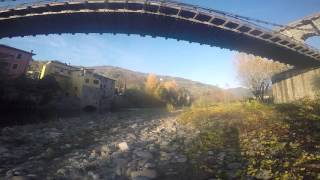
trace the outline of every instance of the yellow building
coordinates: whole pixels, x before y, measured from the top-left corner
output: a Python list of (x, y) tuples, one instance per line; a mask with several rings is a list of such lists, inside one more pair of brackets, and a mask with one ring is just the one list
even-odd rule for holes
[(40, 76), (40, 79), (42, 79), (49, 75), (54, 77), (58, 83), (60, 87), (65, 93), (66, 96), (80, 99), (80, 103), (82, 107), (91, 106), (101, 108), (105, 108), (109, 107), (114, 97), (115, 91), (115, 80), (111, 79), (95, 73), (90, 69), (76, 67), (65, 64), (58, 61), (50, 61), (43, 66)]

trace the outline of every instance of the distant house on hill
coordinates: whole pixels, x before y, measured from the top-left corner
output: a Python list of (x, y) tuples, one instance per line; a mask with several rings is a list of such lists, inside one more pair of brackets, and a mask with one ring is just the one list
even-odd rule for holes
[(25, 74), (30, 61), (32, 61), (32, 55), (36, 55), (31, 52), (29, 52), (19, 49), (1, 44), (0, 45), (0, 71), (1, 75), (3, 78), (12, 79), (17, 78)]
[(106, 77), (95, 73), (94, 74), (93, 70), (84, 68), (71, 66), (61, 62), (57, 61), (50, 61), (43, 66), (40, 75), (40, 79), (50, 76), (54, 77), (60, 86), (64, 93), (66, 99), (72, 98), (76, 98), (80, 101), (80, 105), (83, 109), (83, 107), (92, 106), (101, 109), (110, 108), (113, 99), (115, 95), (115, 80)]

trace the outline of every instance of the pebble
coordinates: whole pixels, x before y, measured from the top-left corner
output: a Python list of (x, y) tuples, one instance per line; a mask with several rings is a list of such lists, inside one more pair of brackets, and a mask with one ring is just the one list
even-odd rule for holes
[(155, 170), (145, 169), (141, 171), (135, 171), (131, 172), (131, 176), (132, 178), (141, 177), (146, 177), (152, 179), (158, 178), (157, 177), (157, 172)]
[(29, 177), (25, 176), (14, 176), (9, 179), (10, 180), (33, 180)]
[(126, 142), (121, 142), (123, 143), (119, 143), (118, 146), (121, 151), (128, 151), (129, 149), (129, 148)]
[(156, 167), (156, 165), (152, 163), (147, 163), (143, 166), (146, 168), (147, 168), (151, 169)]
[(140, 176), (132, 178), (132, 180), (149, 180), (151, 179), (146, 177)]
[(108, 146), (107, 145), (103, 145), (102, 147), (101, 145), (100, 154), (102, 157), (108, 157), (110, 152), (110, 150)]
[(227, 165), (227, 168), (230, 169), (240, 169), (242, 165), (240, 164), (242, 163), (238, 163), (234, 162), (236, 163), (231, 163)]
[(8, 149), (4, 147), (0, 147), (0, 157), (1, 155), (2, 154), (8, 152)]
[(181, 163), (185, 163), (187, 160), (187, 158), (183, 156), (184, 157), (179, 157), (177, 160), (177, 162)]
[(136, 154), (137, 156), (142, 158), (145, 159), (152, 159), (153, 157), (153, 156), (150, 152), (146, 151), (140, 151), (136, 152)]

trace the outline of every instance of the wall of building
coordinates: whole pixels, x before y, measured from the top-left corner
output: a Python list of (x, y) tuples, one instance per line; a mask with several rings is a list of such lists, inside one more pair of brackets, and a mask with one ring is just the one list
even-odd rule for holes
[(320, 93), (320, 68), (313, 68), (315, 69), (301, 70), (290, 70), (286, 72), (284, 72), (273, 77), (273, 81), (272, 90), (274, 98), (275, 103), (285, 103), (294, 101), (303, 98), (307, 97), (313, 99)]
[(8, 46), (0, 45), (0, 70), (9, 78), (16, 78), (22, 75), (26, 72), (29, 62), (32, 61), (32, 55), (34, 54), (25, 51), (14, 48)]
[(92, 106), (103, 109), (110, 107), (112, 101), (114, 96), (115, 90), (115, 81), (106, 77), (100, 75), (93, 72), (93, 70), (81, 68), (77, 68), (60, 62), (55, 61), (51, 61), (44, 65), (41, 72), (40, 79), (41, 79), (49, 75), (53, 76), (59, 84), (62, 90), (70, 97), (79, 98), (81, 107)]
[(47, 63), (43, 66), (40, 76), (40, 79), (42, 79), (49, 75), (54, 76), (55, 79), (58, 83), (61, 89), (63, 89), (66, 94), (64, 95), (69, 96), (75, 96), (74, 90), (72, 84), (72, 78), (75, 68), (66, 64), (59, 62), (52, 61)]

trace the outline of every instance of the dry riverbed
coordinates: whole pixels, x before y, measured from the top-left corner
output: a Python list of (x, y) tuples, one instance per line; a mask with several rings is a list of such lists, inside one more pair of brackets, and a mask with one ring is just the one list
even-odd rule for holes
[(1, 129), (0, 144), (0, 179), (30, 180), (83, 180), (119, 180), (148, 180), (152, 179), (167, 180), (184, 180), (245, 179), (320, 179), (320, 120), (318, 103), (307, 101), (303, 103), (282, 105), (266, 105), (255, 102), (251, 103), (239, 103), (219, 104), (208, 107), (195, 107), (170, 113), (160, 109), (133, 109), (120, 112), (104, 114), (82, 114), (72, 118), (57, 118), (57, 120), (39, 124), (16, 126)]
[(90, 114), (72, 118), (59, 118), (59, 120), (40, 124), (27, 125), (3, 128), (1, 131), (0, 142), (0, 179), (17, 179), (21, 180), (28, 179), (133, 179), (137, 180), (154, 179), (181, 179), (180, 173), (186, 170), (186, 165), (187, 157), (181, 153), (177, 139), (182, 136), (186, 136), (187, 132), (175, 122), (179, 112), (169, 113), (159, 109), (145, 109), (143, 110), (137, 110), (105, 114)]

